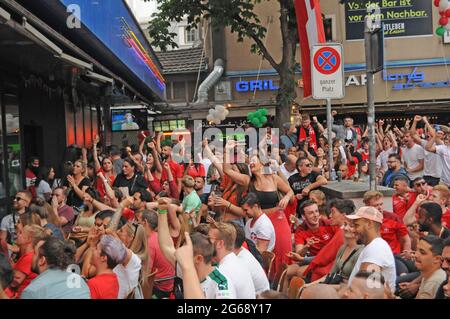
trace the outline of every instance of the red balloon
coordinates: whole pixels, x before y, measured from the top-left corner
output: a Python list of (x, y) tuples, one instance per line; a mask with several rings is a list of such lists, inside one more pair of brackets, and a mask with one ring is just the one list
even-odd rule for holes
[(439, 24), (443, 26), (446, 26), (448, 24), (449, 20), (447, 17), (441, 17), (439, 21)]
[(446, 15), (446, 11), (439, 11), (439, 13), (441, 17), (445, 17)]
[(446, 17), (450, 18), (450, 9), (448, 9), (445, 11)]
[(434, 5), (437, 7), (439, 7), (440, 0), (434, 0)]

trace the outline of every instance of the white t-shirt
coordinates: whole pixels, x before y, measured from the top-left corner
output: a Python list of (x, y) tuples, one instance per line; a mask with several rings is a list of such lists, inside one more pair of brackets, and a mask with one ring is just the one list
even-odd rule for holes
[(220, 272), (226, 275), (231, 281), (236, 290), (236, 299), (256, 299), (255, 289), (252, 278), (249, 272), (244, 265), (232, 251), (222, 259), (219, 264), (219, 268)]
[[(425, 157), (424, 149), (420, 146), (416, 144), (414, 144), (414, 146), (410, 149), (407, 147), (402, 148), (402, 159), (405, 164), (406, 168), (412, 169), (416, 168), (419, 164), (419, 160), (423, 160)], [(423, 170), (420, 171), (412, 173), (408, 173), (409, 180), (413, 180), (418, 177), (422, 177), (424, 174)]]
[(436, 148), (436, 154), (437, 154), (441, 157), (442, 163), (442, 172), (441, 181), (445, 184), (450, 187), (450, 146), (442, 145), (437, 145)]
[(266, 214), (262, 214), (251, 226), (251, 224), (254, 218), (248, 220), (245, 226), (245, 234), (246, 238), (252, 240), (256, 246), (257, 239), (268, 240), (269, 244), (267, 250), (272, 251), (275, 245), (275, 231), (273, 225), (271, 221)]
[(385, 151), (386, 150), (381, 151), (379, 155), (377, 156), (376, 163), (377, 168), (382, 169), (385, 173), (388, 169), (388, 167), (387, 163), (389, 155), (397, 153), (396, 152), (396, 148), (394, 148), (392, 147)]
[(119, 284), (119, 288), (118, 299), (124, 299), (132, 290), (138, 286), (139, 275), (141, 268), (141, 260), (136, 254), (132, 253), (132, 257), (128, 263), (125, 267), (121, 264), (117, 265), (113, 270), (116, 275), (117, 275)]
[(297, 173), (298, 173), (297, 169), (295, 169), (291, 172), (288, 171), (285, 166), (285, 163), (284, 163), (280, 166), (280, 170), (282, 173), (286, 178), (287, 179), (293, 175)]
[(270, 290), (270, 286), (269, 281), (265, 272), (261, 265), (253, 255), (246, 249), (243, 247), (237, 256), (240, 259), (244, 265), (245, 264), (250, 273), (255, 287), (255, 291), (257, 295), (265, 291)]
[(236, 290), (231, 280), (225, 275), (217, 268), (215, 268), (200, 284), (206, 299), (236, 299)]
[(47, 193), (52, 193), (52, 189), (51, 189), (49, 184), (46, 181), (42, 180), (41, 180), (37, 188), (36, 189), (36, 195), (44, 200), (46, 200), (44, 194)]
[(427, 145), (427, 141), (423, 140), (422, 139), (421, 144), (421, 145), (424, 150), (425, 157), (424, 164), (424, 176), (429, 176), (437, 178), (440, 178), (442, 173), (442, 162), (441, 157), (437, 154), (433, 152), (429, 152), (425, 150), (425, 146)]
[(389, 285), (393, 293), (395, 291), (396, 277), (396, 270), (394, 257), (391, 249), (387, 242), (381, 238), (376, 238), (362, 250), (354, 267), (349, 279), (348, 284), (350, 286), (352, 281), (355, 276), (359, 271), (362, 263), (371, 263), (377, 265), (382, 268), (382, 274), (385, 280), (389, 282)]

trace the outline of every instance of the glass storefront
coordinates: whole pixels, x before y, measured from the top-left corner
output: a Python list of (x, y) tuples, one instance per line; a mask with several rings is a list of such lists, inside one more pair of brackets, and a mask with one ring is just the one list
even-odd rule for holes
[(10, 198), (19, 190), (23, 189), (23, 184), (21, 158), (21, 143), (20, 132), (19, 109), (17, 94), (0, 83), (0, 217), (4, 216), (8, 212), (11, 203)]

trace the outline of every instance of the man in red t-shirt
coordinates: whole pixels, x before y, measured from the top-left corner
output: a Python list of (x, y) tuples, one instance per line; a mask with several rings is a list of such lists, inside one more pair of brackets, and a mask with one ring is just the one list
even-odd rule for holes
[(92, 258), (91, 263), (96, 269), (96, 275), (90, 279), (87, 283), (90, 289), (91, 299), (117, 299), (119, 291), (119, 283), (117, 275), (112, 270), (119, 264), (123, 263), (127, 255), (127, 249), (120, 240), (110, 235), (103, 235), (97, 245), (95, 241), (90, 241), (90, 246), (92, 250)]
[(158, 225), (158, 216), (156, 212), (147, 210), (142, 213), (142, 221), (141, 223), (145, 228), (148, 239), (148, 252), (149, 258), (148, 273), (150, 274), (156, 271), (155, 277), (155, 281), (153, 289), (153, 295), (160, 299), (169, 298), (170, 294), (173, 290), (175, 272), (175, 268), (171, 264), (164, 256), (159, 245), (157, 229)]
[(288, 253), (288, 257), (297, 262), (287, 267), (285, 286), (283, 287), (287, 287), (290, 280), (293, 276), (303, 276), (303, 272), (307, 267), (308, 259), (304, 257), (308, 254), (311, 257), (316, 256), (319, 252), (333, 237), (340, 227), (330, 226), (322, 220), (317, 204), (311, 200), (307, 200), (300, 205), (299, 212), (302, 216), (303, 224), (299, 227), (295, 233), (295, 252)]
[(403, 220), (404, 216), (408, 210), (413, 204), (416, 198), (417, 193), (410, 191), (409, 186), (409, 181), (406, 177), (402, 176), (397, 176), (394, 181), (394, 185), (395, 193), (392, 198), (393, 204), (393, 210), (395, 214), (399, 216)]
[[(163, 163), (166, 162), (169, 164), (173, 177), (175, 180), (178, 186), (178, 191), (180, 194), (181, 190), (181, 180), (183, 176), (184, 171), (184, 167), (173, 160), (172, 155), (172, 147), (168, 145), (166, 145), (162, 147), (161, 152), (161, 158)], [(161, 180), (162, 181), (168, 180), (167, 172), (163, 169)]]
[(20, 225), (17, 229), (17, 236), (16, 243), (20, 250), (20, 257), (14, 265), (14, 276), (13, 280), (7, 289), (6, 294), (11, 298), (19, 299), (24, 289), (29, 285), (32, 280), (38, 276), (37, 274), (32, 271), (32, 261), (34, 253), (34, 247), (33, 243), (44, 237), (44, 229), (36, 225), (28, 225), (23, 227)]
[(364, 194), (364, 204), (375, 208), (379, 211), (383, 213), (383, 220), (380, 231), (381, 233), (381, 237), (388, 243), (392, 250), (394, 254), (404, 253), (404, 256), (408, 257), (411, 250), (411, 239), (407, 228), (397, 214), (391, 213), (383, 210), (383, 197), (382, 193), (375, 191), (369, 191)]
[(434, 186), (431, 192), (430, 200), (440, 205), (442, 209), (442, 213), (443, 212), (441, 221), (442, 225), (443, 226), (450, 229), (450, 209), (446, 208), (450, 200), (450, 191), (448, 187), (444, 185), (437, 185), (435, 186)]

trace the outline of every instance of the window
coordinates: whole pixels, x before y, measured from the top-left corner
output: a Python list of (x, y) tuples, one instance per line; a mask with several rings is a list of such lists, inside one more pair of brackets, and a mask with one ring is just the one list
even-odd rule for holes
[(331, 42), (336, 41), (336, 27), (335, 16), (333, 15), (323, 15), (323, 20), (325, 36), (326, 42)]
[(199, 40), (198, 33), (198, 29), (193, 28), (189, 30), (186, 27), (185, 29), (185, 42), (186, 44), (193, 43)]
[(186, 95), (185, 82), (173, 82), (173, 98), (174, 100), (178, 100), (185, 101), (186, 99)]
[(161, 132), (159, 131), (166, 132), (173, 131), (180, 128), (184, 129), (186, 126), (186, 121), (184, 120), (171, 120), (169, 121), (154, 121), (153, 123), (153, 127), (154, 131), (156, 131)]

